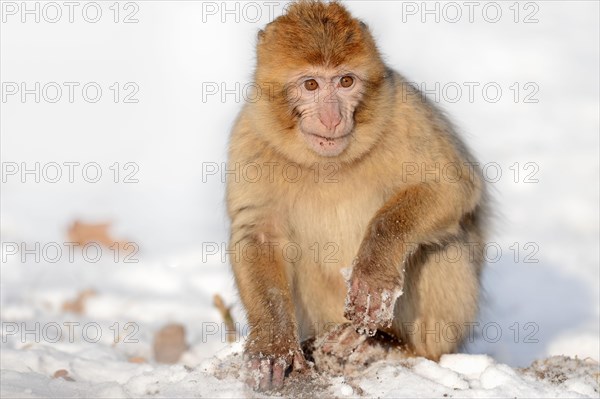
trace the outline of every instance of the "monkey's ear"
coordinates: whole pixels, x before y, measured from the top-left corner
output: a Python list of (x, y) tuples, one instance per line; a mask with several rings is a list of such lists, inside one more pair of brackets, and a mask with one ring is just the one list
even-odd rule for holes
[(258, 31), (257, 38), (258, 44), (259, 44), (266, 40), (266, 36), (271, 27), (273, 21), (269, 23), (262, 29)]
[(273, 28), (272, 24), (276, 21), (271, 21), (265, 25), (263, 29), (259, 30), (257, 34), (257, 38), (258, 44), (259, 44), (266, 40), (266, 37), (268, 32), (270, 36), (270, 32)]
[(368, 26), (365, 22), (361, 21), (358, 22), (360, 22), (360, 26), (363, 31), (369, 31), (369, 27)]

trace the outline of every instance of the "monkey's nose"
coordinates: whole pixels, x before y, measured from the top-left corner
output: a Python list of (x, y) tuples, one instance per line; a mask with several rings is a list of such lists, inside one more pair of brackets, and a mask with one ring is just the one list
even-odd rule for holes
[(341, 118), (338, 114), (337, 116), (333, 115), (321, 115), (319, 119), (322, 124), (329, 130), (334, 130), (341, 122)]

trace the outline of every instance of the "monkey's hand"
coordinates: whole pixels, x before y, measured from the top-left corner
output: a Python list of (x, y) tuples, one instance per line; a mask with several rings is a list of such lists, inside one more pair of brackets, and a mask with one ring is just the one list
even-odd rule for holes
[(359, 260), (354, 266), (351, 274), (347, 280), (349, 290), (345, 301), (345, 317), (355, 325), (359, 333), (374, 336), (378, 328), (390, 328), (394, 315), (394, 308), (396, 301), (402, 294), (402, 278), (395, 267), (383, 268), (370, 268)]
[(274, 338), (273, 342), (265, 343), (260, 340), (250, 338), (246, 347), (247, 371), (246, 382), (248, 386), (258, 391), (263, 391), (276, 390), (283, 387), (284, 379), (288, 370), (301, 372), (309, 369), (308, 364), (298, 343), (293, 340), (286, 342), (280, 342), (287, 340)]

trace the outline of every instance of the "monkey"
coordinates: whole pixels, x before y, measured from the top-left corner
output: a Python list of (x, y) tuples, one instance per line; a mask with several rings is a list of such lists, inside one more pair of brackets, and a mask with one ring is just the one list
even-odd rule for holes
[[(482, 248), (487, 232), (487, 190), (475, 160), (446, 115), (404, 77), (386, 65), (368, 26), (351, 15), (341, 2), (299, 0), (258, 33), (253, 90), (234, 123), (229, 143), (226, 200), (231, 232), (228, 247), (234, 278), (250, 329), (245, 348), (250, 386), (262, 391), (281, 388), (288, 373), (310, 369), (300, 343), (345, 325), (362, 336), (371, 336), (379, 331), (390, 334), (406, 347), (407, 356), (421, 356), (435, 360), (458, 349), (468, 330), (461, 327), (477, 319), (483, 256)], [(453, 336), (439, 336), (439, 330), (451, 331)]]

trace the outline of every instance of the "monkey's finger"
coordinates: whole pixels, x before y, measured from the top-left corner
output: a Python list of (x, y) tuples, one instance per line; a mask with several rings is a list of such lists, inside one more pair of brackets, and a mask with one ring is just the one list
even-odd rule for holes
[(358, 320), (363, 319), (369, 308), (369, 304), (371, 300), (371, 296), (365, 286), (361, 285), (354, 301), (354, 311), (358, 316)]
[(380, 317), (379, 313), (381, 312), (382, 304), (381, 296), (378, 294), (371, 294), (370, 297), (369, 306), (367, 310), (366, 308), (367, 321), (376, 323)]
[(374, 344), (371, 342), (367, 341), (367, 336), (363, 335), (360, 336), (364, 338), (357, 344), (357, 345), (354, 351), (354, 353), (358, 353), (359, 354), (364, 353), (368, 353), (368, 352), (373, 350)]
[(355, 276), (353, 276), (349, 284), (348, 295), (351, 297), (355, 297), (359, 290), (361, 282), (361, 281), (362, 280)]
[(325, 354), (331, 355), (339, 344), (343, 330), (341, 330), (337, 327), (328, 333), (323, 341), (319, 347), (319, 351)]
[(260, 373), (260, 360), (256, 358), (251, 358), (247, 363), (247, 372), (246, 385), (255, 390), (259, 389)]
[(369, 293), (367, 296), (367, 301), (364, 312), (360, 321), (365, 333), (369, 336), (374, 336), (377, 327), (378, 319), (378, 314), (381, 304), (380, 296), (376, 293)]
[(353, 281), (351, 288), (348, 293), (348, 299), (349, 305), (350, 310), (356, 312), (360, 309), (357, 308), (362, 304), (363, 300), (361, 298), (366, 290), (364, 283), (357, 279)]
[(351, 282), (351, 291), (358, 291), (359, 287), (359, 286), (361, 279), (355, 276), (353, 276)]
[(271, 389), (271, 379), (272, 365), (270, 359), (265, 358), (260, 360), (259, 381), (258, 387), (260, 391), (265, 391)]
[(285, 372), (288, 366), (288, 362), (283, 358), (278, 358), (274, 360), (272, 370), (272, 377), (271, 388), (278, 389), (282, 387), (284, 382)]
[(348, 357), (354, 353), (356, 349), (362, 342), (366, 340), (366, 336), (357, 332), (355, 328), (348, 328), (347, 332), (343, 338), (340, 343), (340, 354), (344, 358)]
[(355, 328), (347, 328), (344, 333), (341, 337), (340, 343), (342, 346), (349, 347), (355, 347), (358, 343), (359, 342), (365, 339), (365, 337), (357, 332)]
[[(346, 330), (346, 326), (351, 324), (345, 324), (342, 326), (338, 326), (327, 334), (326, 337), (320, 347), (320, 350), (325, 353), (332, 353), (334, 350), (336, 345), (338, 345), (340, 341), (342, 336)], [(345, 317), (350, 318), (348, 315), (348, 308), (346, 311)]]

